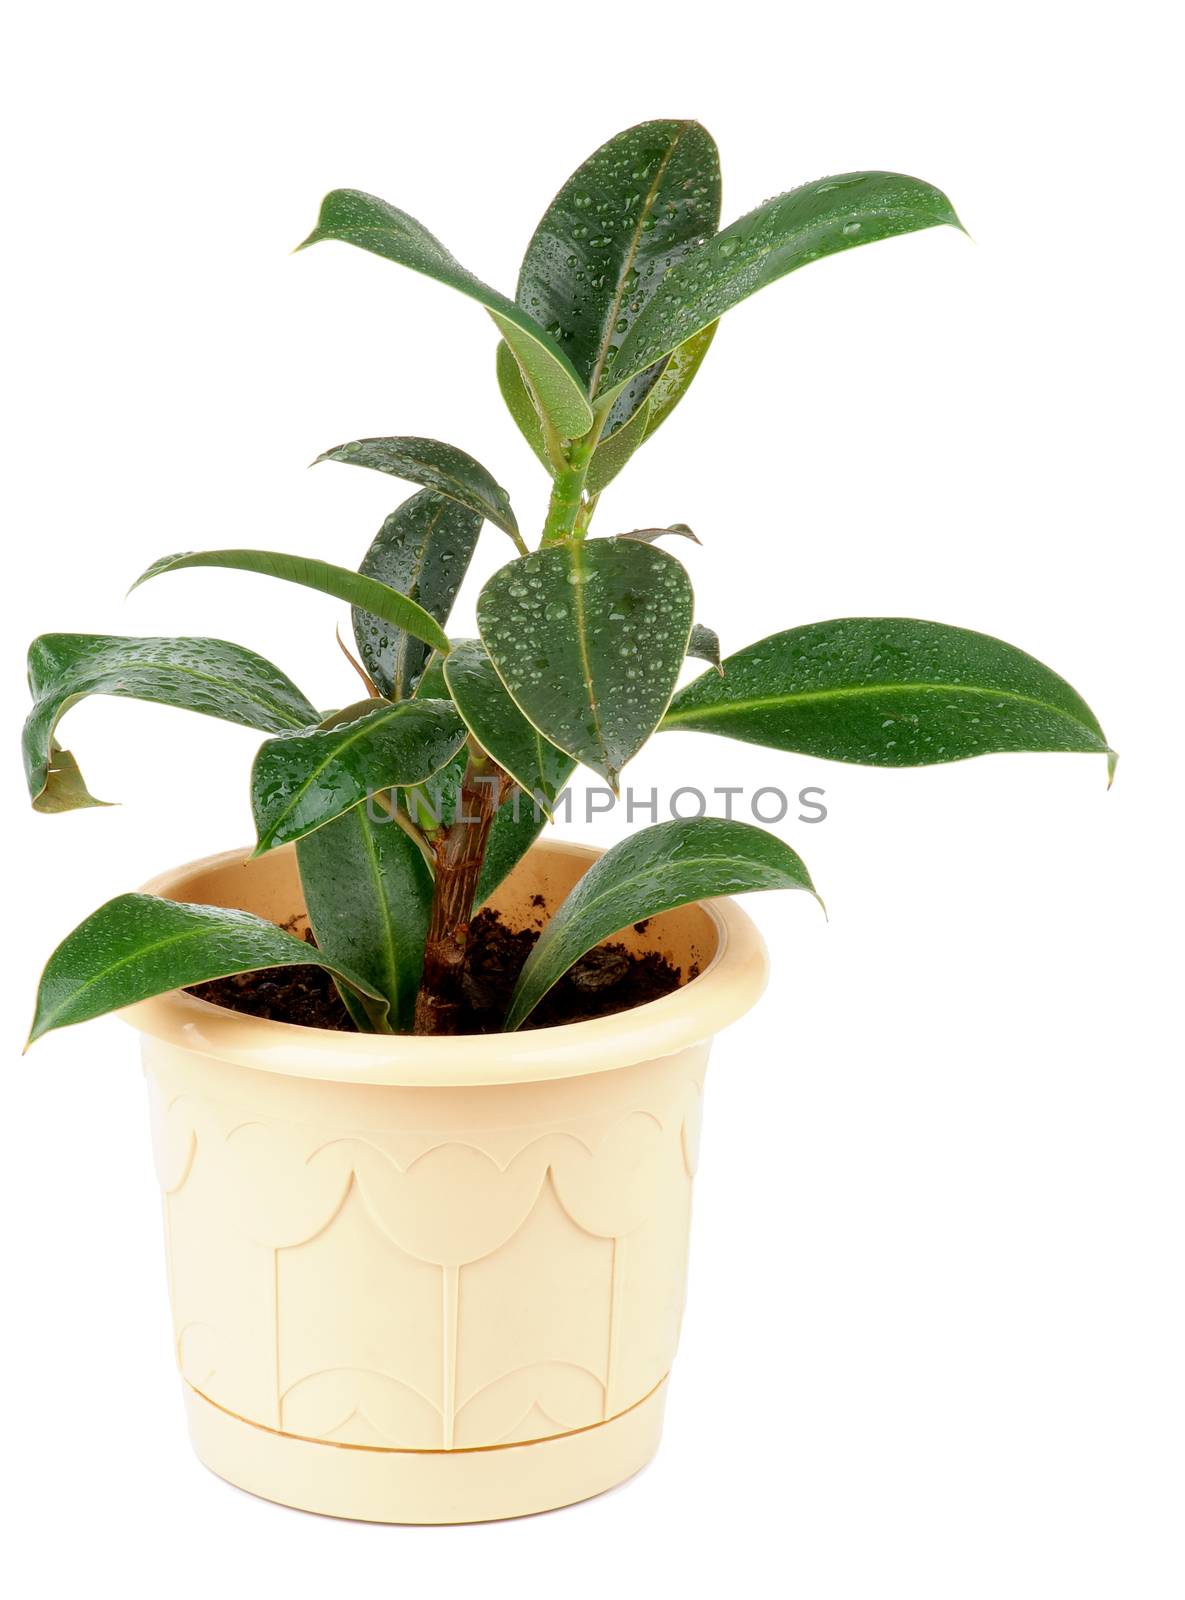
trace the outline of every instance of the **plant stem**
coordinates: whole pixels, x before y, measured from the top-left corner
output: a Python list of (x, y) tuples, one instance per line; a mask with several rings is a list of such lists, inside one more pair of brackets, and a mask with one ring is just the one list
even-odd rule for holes
[[(456, 1032), (463, 1007), (460, 982), (474, 897), (495, 816), (513, 781), (471, 737), (456, 819), (447, 826), (422, 830), (434, 865), (434, 887), (421, 982), (417, 996), (414, 1031), (417, 1035), (450, 1035)], [(604, 405), (595, 411), (592, 429), (562, 450), (552, 430), (548, 448), (560, 457), (541, 540), (542, 547), (584, 537), (598, 497), (585, 495), (588, 470), (610, 410)]]
[(417, 1035), (450, 1035), (456, 1033), (462, 1008), (459, 984), (474, 897), (493, 822), (512, 780), (472, 740), (455, 820), (435, 833), (431, 840), (435, 871), (434, 891), (420, 988), (417, 996), (414, 1030)]
[(608, 405), (595, 411), (593, 427), (585, 435), (570, 442), (566, 455), (566, 465), (555, 477), (541, 541), (543, 547), (573, 538), (583, 538), (591, 515), (591, 505), (585, 498), (585, 487), (588, 471), (610, 410)]
[(554, 481), (541, 543), (545, 546), (561, 542), (572, 535), (582, 505), (584, 486), (592, 451), (586, 437), (570, 444), (566, 466), (557, 475)]
[(599, 498), (599, 493), (586, 495), (577, 516), (574, 531), (575, 538), (583, 538), (586, 534)]

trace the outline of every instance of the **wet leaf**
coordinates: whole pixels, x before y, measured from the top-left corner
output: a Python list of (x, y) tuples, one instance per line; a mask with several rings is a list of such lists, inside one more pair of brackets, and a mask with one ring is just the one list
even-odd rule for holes
[[(360, 572), (408, 596), (444, 627), (471, 559), (482, 526), (482, 515), (433, 490), (423, 490), (403, 503), (387, 517), (362, 562)], [(397, 700), (413, 693), (431, 650), (424, 641), (357, 607), (353, 612), (354, 637), (363, 663), (380, 694)]]
[(693, 625), (687, 651), (687, 657), (709, 662), (720, 676), (724, 676), (721, 661), (721, 651), (719, 637), (712, 629), (698, 623)]
[(387, 202), (357, 190), (335, 190), (323, 199), (317, 226), (299, 248), (327, 239), (349, 243), (436, 279), (484, 305), (530, 378), (535, 392), (559, 432), (573, 438), (586, 432), (592, 424), (592, 413), (583, 384), (572, 363), (538, 321), (465, 269), (421, 223)]
[[(433, 890), (432, 874), (418, 844), (376, 803), (358, 806), (297, 841), (296, 852), (307, 911), (319, 951), (325, 959), (340, 962), (389, 1001), (391, 1026), (399, 1033), (412, 1030)], [(366, 1026), (366, 1010), (348, 983), (338, 985), (344, 1003), (359, 1026)]]
[(1028, 654), (989, 636), (936, 623), (898, 618), (849, 618), (800, 627), (766, 638), (725, 659), (723, 678), (708, 672), (677, 693), (661, 726), (712, 732), (773, 748), (846, 762), (892, 767), (920, 766), (1004, 751), (1067, 751), (1109, 753), (1105, 738), (1091, 710), (1071, 686)]
[(239, 973), (277, 967), (319, 965), (354, 991), (374, 1030), (387, 1032), (387, 1003), (364, 977), (327, 958), (306, 942), (247, 912), (202, 905), (189, 905), (142, 894), (124, 894), (106, 903), (74, 929), (55, 950), (42, 974), (29, 1043), (54, 1029), (82, 1022), (157, 995)]
[(444, 676), (450, 695), (473, 736), (498, 765), (512, 777), (529, 798), (538, 796), (545, 813), (550, 816), (556, 799), (573, 770), (574, 760), (551, 744), (522, 713), (505, 688), (480, 640), (454, 640), (452, 649), (444, 664)]
[(699, 899), (740, 892), (769, 889), (802, 889), (815, 893), (806, 868), (795, 852), (779, 839), (749, 824), (706, 817), (665, 822), (642, 829), (608, 851), (585, 873), (551, 917), (519, 976), (504, 1028), (513, 1032), (572, 964), (601, 941), (633, 923)]
[(685, 654), (691, 628), (693, 599), (690, 581), (680, 563), (664, 551), (627, 539), (598, 539), (548, 547), (504, 567), (489, 580), (478, 599), (477, 614), (482, 641), (498, 673), (520, 710), (551, 743), (601, 774), (615, 788), (621, 768), (649, 737), (666, 709)]
[(44, 786), (33, 802), (34, 809), (45, 814), (59, 814), (75, 809), (97, 807), (106, 807), (110, 804), (91, 795), (74, 756), (53, 741), (51, 745)]
[(436, 440), (409, 436), (354, 440), (318, 455), (314, 464), (329, 460), (366, 468), (425, 486), (446, 496), (504, 530), (521, 546), (517, 525), (507, 493), (484, 467), (464, 451)]
[[(712, 323), (665, 358), (632, 379), (612, 403), (605, 429), (605, 445), (612, 449), (619, 434), (624, 432), (628, 423), (633, 423), (638, 430), (629, 434), (630, 447), (628, 455), (612, 458), (598, 470), (606, 485), (620, 470), (626, 460), (652, 436), (680, 402), (694, 378), (719, 325)], [(619, 441), (615, 448), (619, 454), (622, 446)], [(605, 472), (606, 464), (613, 470)]]
[(499, 808), (492, 826), (474, 898), (474, 911), (480, 908), (537, 839), (547, 820), (543, 810), (536, 801), (516, 787)]
[(702, 543), (688, 525), (683, 523), (677, 523), (664, 527), (634, 529), (619, 536), (645, 543), (653, 543), (658, 539), (667, 535), (674, 535), (688, 539), (697, 544)]
[(447, 764), (468, 737), (466, 727), (450, 701), (416, 699), (394, 703), (369, 699), (335, 714), (331, 725), (266, 741), (258, 751), (251, 773), (252, 806), (258, 837), (255, 855), (314, 831), (365, 800), (368, 794), (420, 783)]
[(940, 225), (961, 226), (947, 197), (930, 184), (898, 173), (868, 172), (839, 175), (808, 184), (761, 205), (689, 253), (663, 277), (658, 289), (625, 337), (599, 386), (602, 397), (613, 395), (640, 374), (691, 339), (748, 296), (798, 268), (836, 252)]
[[(543, 806), (515, 785), (496, 812), (483, 859), (474, 900), (474, 911), (489, 897), (535, 841), (547, 820)], [(435, 827), (455, 821), (467, 759), (467, 751), (463, 749), (454, 760), (412, 791), (399, 791), (400, 805), (407, 816), (423, 818)], [(556, 773), (551, 782), (561, 792), (576, 763), (569, 757), (560, 756), (568, 768), (562, 781)], [(436, 693), (446, 693), (442, 682)]]
[(698, 372), (716, 333), (718, 322), (712, 322), (673, 351), (663, 366), (649, 396), (649, 408), (646, 438), (650, 439), (681, 401)]
[(640, 124), (614, 136), (577, 169), (553, 199), (528, 246), (515, 295), (520, 306), (554, 336), (591, 392), (596, 392), (608, 353), (621, 342), (655, 292), (665, 272), (718, 227), (720, 210), (720, 164), (715, 143), (704, 128), (692, 121), (660, 120)]
[(598, 444), (590, 462), (586, 482), (589, 495), (597, 495), (613, 480), (644, 441), (647, 431), (649, 412), (649, 401), (644, 401), (633, 416), (612, 434), (605, 438)]
[(508, 345), (500, 340), (496, 353), (496, 375), (502, 397), (516, 425), (538, 459), (551, 476), (555, 476), (556, 464), (551, 458), (542, 421), (520, 367)]
[(40, 636), (29, 648), (28, 673), (33, 705), (25, 724), (22, 742), (27, 782), (35, 810), (57, 812), (101, 803), (89, 795), (73, 755), (57, 746), (53, 733), (60, 718), (69, 707), (94, 693), (179, 707), (273, 733), (306, 727), (318, 721), (318, 712), (284, 673), (256, 653), (230, 642), (208, 638), (129, 637), (63, 633)]
[(161, 558), (153, 564), (132, 584), (132, 589), (160, 574), (188, 568), (221, 568), (258, 573), (311, 588), (364, 609), (442, 651), (448, 651), (447, 637), (434, 618), (408, 597), (370, 577), (319, 560), (264, 550), (232, 549), (201, 552), (183, 552)]

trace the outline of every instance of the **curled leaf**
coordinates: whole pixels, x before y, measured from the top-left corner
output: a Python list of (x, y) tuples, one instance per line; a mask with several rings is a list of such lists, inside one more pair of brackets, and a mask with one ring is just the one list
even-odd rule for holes
[(128, 637), (84, 634), (48, 634), (33, 641), (28, 654), (28, 679), (34, 703), (24, 726), (22, 743), (27, 783), (35, 810), (58, 812), (101, 803), (89, 794), (75, 758), (57, 744), (54, 735), (59, 718), (73, 705), (93, 694), (135, 699), (182, 708), (276, 734), (316, 723), (318, 712), (285, 674), (258, 654), (230, 642), (211, 638)]

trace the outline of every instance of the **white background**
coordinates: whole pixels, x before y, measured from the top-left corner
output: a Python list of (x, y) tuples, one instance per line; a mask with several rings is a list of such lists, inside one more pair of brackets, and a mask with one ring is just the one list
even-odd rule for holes
[[(1185, 1589), (1181, 1062), (1176, 1008), (1181, 900), (1179, 515), (1181, 179), (1173, 54), (1154, 5), (754, 5), (719, 8), (428, 7), (263, 5), (26, 7), (8, 23), (3, 70), (5, 393), (7, 995), (0, 1166), (6, 1312), (0, 1326), (8, 1592), (69, 1596), (110, 1580), (127, 1596), (382, 1593), (784, 1593), (810, 1600), (1178, 1598)], [(92, 701), (64, 729), (95, 792), (124, 806), (50, 819), (27, 811), (15, 751), (26, 640), (44, 630), (222, 634), (273, 657), (322, 705), (352, 692), (333, 640), (334, 603), (248, 575), (185, 573), (121, 598), (148, 561), (174, 549), (256, 543), (354, 564), (402, 490), (381, 477), (306, 463), (357, 434), (424, 433), (459, 443), (495, 470), (529, 528), (543, 513), (545, 479), (501, 407), (493, 378), (494, 333), (479, 308), (384, 262), (332, 245), (290, 258), (330, 186), (369, 188), (421, 217), (477, 273), (512, 292), (521, 249), (554, 189), (600, 141), (633, 121), (669, 114), (703, 119), (723, 148), (726, 219), (798, 181), (867, 165), (916, 172), (948, 190), (975, 242), (946, 229), (850, 253), (788, 279), (729, 315), (690, 399), (602, 500), (599, 531), (687, 519), (705, 542), (683, 555), (726, 649), (797, 623), (846, 614), (911, 614), (988, 630), (1036, 653), (1085, 694), (1124, 758), (1109, 795), (1100, 758), (1018, 755), (905, 774), (844, 768), (686, 734), (658, 739), (633, 765), (633, 784), (823, 785), (829, 819), (782, 825), (828, 899), (829, 924), (805, 896), (750, 900), (776, 963), (772, 993), (716, 1047), (694, 1234), (690, 1299), (662, 1452), (634, 1483), (584, 1507), (510, 1524), (437, 1530), (357, 1526), (284, 1511), (223, 1486), (190, 1456), (171, 1359), (159, 1221), (133, 1037), (115, 1019), (54, 1036), (17, 1058), (40, 961), (82, 915), (168, 864), (247, 841), (250, 732), (134, 702)], [(457, 618), (509, 547), (489, 528)]]

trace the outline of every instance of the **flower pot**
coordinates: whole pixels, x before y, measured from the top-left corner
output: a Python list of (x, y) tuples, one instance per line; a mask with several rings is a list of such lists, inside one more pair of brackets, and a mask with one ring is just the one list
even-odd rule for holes
[[(164, 1217), (176, 1350), (194, 1445), (203, 1463), (235, 1485), (294, 1507), (366, 1520), (432, 1523), (495, 1519), (556, 1507), (599, 1493), (636, 1472), (655, 1452), (684, 1299), (690, 1205), (702, 1087), (711, 1035), (751, 1007), (765, 983), (765, 948), (747, 916), (722, 899), (665, 914), (620, 937), (635, 949), (658, 949), (694, 979), (669, 996), (613, 1017), (510, 1035), (442, 1039), (338, 1034), (240, 1015), (175, 991), (124, 1013), (141, 1032)], [(145, 888), (175, 899), (237, 907), (302, 928), (303, 906), (294, 853), (280, 849), (254, 861), (234, 851), (162, 875)], [(491, 902), (518, 927), (556, 905), (597, 854), (569, 844), (537, 844)]]

